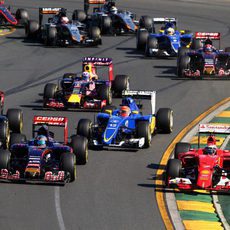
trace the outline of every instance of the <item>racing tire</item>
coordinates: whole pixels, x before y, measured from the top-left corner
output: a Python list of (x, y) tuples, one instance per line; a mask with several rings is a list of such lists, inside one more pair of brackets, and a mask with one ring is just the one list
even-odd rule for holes
[(98, 96), (100, 100), (106, 100), (106, 104), (110, 105), (112, 102), (112, 94), (110, 86), (106, 85), (98, 85), (96, 91), (97, 89)]
[(60, 160), (60, 170), (64, 170), (62, 171), (67, 172), (70, 174), (70, 182), (72, 182), (76, 179), (77, 175), (75, 163), (75, 159), (76, 159), (75, 155), (72, 153), (67, 152), (62, 154), (61, 153)]
[(9, 147), (9, 143), (10, 133), (8, 123), (6, 120), (0, 120), (0, 141), (1, 143), (0, 148), (7, 149)]
[(54, 27), (49, 27), (47, 31), (47, 35), (45, 43), (47, 46), (56, 46), (57, 44), (57, 29)]
[(158, 42), (157, 38), (153, 37), (151, 37), (149, 36), (147, 40), (146, 46), (145, 53), (146, 56), (150, 56), (149, 48), (150, 49), (157, 49), (158, 47)]
[(91, 137), (92, 133), (92, 121), (88, 119), (80, 119), (78, 123), (77, 130), (77, 135), (79, 135), (87, 138), (88, 140)]
[(184, 77), (184, 71), (185, 69), (189, 69), (190, 59), (190, 57), (185, 55), (186, 56), (182, 56), (178, 59), (177, 68), (177, 76), (180, 78)]
[(144, 50), (146, 45), (147, 39), (149, 35), (149, 32), (145, 29), (140, 29), (137, 31), (136, 40), (136, 49), (139, 50)]
[(76, 163), (80, 165), (85, 165), (88, 161), (88, 139), (86, 137), (74, 135), (74, 136), (71, 137), (71, 144), (70, 144), (73, 149), (73, 151), (76, 157)]
[(47, 83), (44, 88), (43, 98), (46, 99), (51, 99), (55, 98), (57, 90), (57, 88), (58, 88), (56, 84), (51, 83)]
[(24, 9), (17, 9), (16, 14), (15, 13), (16, 18), (19, 22), (21, 25), (26, 25), (28, 23), (29, 17), (28, 11)]
[(29, 20), (26, 25), (25, 28), (25, 34), (27, 38), (31, 39), (35, 39), (38, 33), (39, 29), (39, 23), (37, 21), (33, 20)]
[(199, 39), (197, 39), (193, 38), (192, 41), (191, 47), (193, 50), (197, 50), (203, 47), (202, 41)]
[(3, 169), (8, 169), (11, 167), (9, 167), (11, 155), (11, 153), (7, 150), (0, 149), (0, 170)]
[(136, 135), (139, 139), (140, 138), (144, 137), (145, 141), (144, 146), (142, 147), (146, 148), (149, 148), (151, 144), (151, 140), (152, 138), (151, 134), (150, 125), (148, 121), (137, 121), (136, 128)]
[(105, 106), (101, 109), (101, 113), (103, 113), (112, 114), (114, 110), (118, 109), (116, 107), (116, 106), (111, 105), (107, 105)]
[(178, 159), (179, 152), (180, 153), (188, 152), (189, 151), (191, 147), (190, 143), (184, 142), (179, 142), (175, 145), (174, 154), (174, 158), (177, 159)]
[(172, 132), (173, 128), (173, 111), (169, 108), (160, 108), (157, 113), (156, 116), (156, 124), (158, 132), (159, 132), (167, 134)]
[(73, 14), (72, 15), (72, 20), (76, 20), (80, 22), (84, 22), (87, 18), (87, 16), (85, 12), (81, 10), (74, 10)]
[(11, 133), (10, 136), (10, 140), (9, 147), (10, 147), (14, 144), (23, 143), (21, 142), (26, 142), (27, 140), (26, 136), (24, 134), (18, 133)]
[(95, 26), (94, 26), (90, 28), (90, 36), (92, 39), (99, 40), (101, 37), (101, 32), (99, 27)]
[(130, 82), (129, 84), (130, 79), (129, 76), (125, 75), (116, 75), (112, 85), (113, 87), (114, 96), (118, 97), (122, 97), (122, 91), (126, 90), (130, 90), (129, 89)]
[(230, 54), (230, 47), (226, 47), (224, 51), (227, 52), (229, 52)]
[(139, 24), (140, 28), (144, 28), (148, 30), (148, 31), (153, 28), (153, 21), (151, 17), (147, 16), (141, 16), (139, 22)]
[(112, 21), (111, 17), (107, 16), (103, 16), (101, 19), (101, 29), (103, 33), (109, 33), (111, 30), (112, 25)]
[(190, 53), (190, 49), (186, 47), (179, 47), (178, 52), (178, 56), (177, 54), (178, 57), (178, 61), (182, 56), (186, 55), (189, 51)]
[(170, 178), (175, 178), (180, 176), (180, 173), (182, 168), (182, 164), (180, 160), (178, 159), (169, 159), (166, 167), (166, 175), (165, 180), (166, 186), (170, 185), (168, 183)]
[(21, 109), (8, 109), (7, 113), (7, 117), (9, 122), (9, 129), (13, 132), (17, 133), (21, 133), (23, 128), (23, 113)]

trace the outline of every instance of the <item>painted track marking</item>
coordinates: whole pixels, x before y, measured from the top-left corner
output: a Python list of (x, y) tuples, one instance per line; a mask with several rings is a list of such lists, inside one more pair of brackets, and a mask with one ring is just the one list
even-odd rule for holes
[(55, 205), (56, 213), (57, 217), (60, 230), (66, 230), (62, 214), (60, 200), (60, 187), (55, 187), (54, 191), (55, 197), (54, 195), (55, 199)]

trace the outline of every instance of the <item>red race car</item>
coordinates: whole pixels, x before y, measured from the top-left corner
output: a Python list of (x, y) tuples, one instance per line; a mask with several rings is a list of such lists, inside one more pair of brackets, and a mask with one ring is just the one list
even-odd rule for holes
[[(200, 124), (199, 128), (198, 145), (198, 149), (192, 149), (189, 143), (180, 142), (176, 144), (174, 155), (174, 159), (170, 159), (167, 164), (166, 171), (166, 186), (171, 187), (171, 186), (176, 187), (182, 190), (204, 189), (209, 190), (217, 190), (226, 191), (230, 190), (230, 151), (228, 150), (218, 149), (216, 145), (217, 140), (214, 134), (219, 133), (229, 135), (230, 133), (230, 125), (220, 125), (204, 124)], [(200, 133), (209, 133), (209, 137), (207, 139), (207, 144), (205, 148), (200, 148)]]
[(24, 25), (28, 22), (29, 16), (28, 12), (24, 9), (17, 9), (16, 13), (15, 14), (10, 11), (10, 7), (6, 7), (4, 4), (4, 0), (2, 1), (0, 1), (0, 25), (8, 25), (15, 26)]

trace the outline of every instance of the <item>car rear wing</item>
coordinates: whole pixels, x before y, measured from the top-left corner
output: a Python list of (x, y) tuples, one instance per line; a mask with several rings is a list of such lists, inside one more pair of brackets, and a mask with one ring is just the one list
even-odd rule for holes
[(68, 140), (68, 118), (64, 117), (54, 116), (34, 116), (33, 121), (33, 125), (32, 129), (33, 137), (34, 137), (36, 131), (38, 130), (35, 130), (37, 126), (48, 125), (46, 126), (51, 126), (64, 127), (64, 143), (67, 144)]
[(175, 23), (176, 24), (177, 23), (177, 19), (173, 17), (171, 18), (166, 17), (164, 18), (153, 18), (153, 22), (159, 24), (161, 24), (167, 22)]
[(209, 133), (220, 134), (230, 134), (230, 125), (222, 124), (224, 125), (220, 124), (199, 124), (199, 131), (197, 132), (202, 133), (207, 133), (211, 134)]
[(54, 7), (41, 7), (43, 8), (39, 8), (39, 14), (52, 14), (50, 15), (55, 14), (56, 14), (62, 9), (64, 8)]
[(87, 15), (88, 13), (88, 12), (90, 5), (96, 5), (94, 4), (101, 5), (102, 5), (106, 3), (108, 1), (106, 0), (84, 0), (84, 11)]
[(123, 97), (130, 96), (134, 98), (141, 99), (150, 99), (151, 101), (151, 114), (155, 114), (156, 110), (156, 91), (138, 90), (140, 91), (128, 90), (124, 90), (122, 93), (122, 95)]
[(195, 32), (195, 38), (198, 39), (209, 39), (207, 38), (214, 40), (220, 40), (220, 33), (218, 32), (212, 32), (214, 33), (210, 32), (212, 33), (208, 32)]

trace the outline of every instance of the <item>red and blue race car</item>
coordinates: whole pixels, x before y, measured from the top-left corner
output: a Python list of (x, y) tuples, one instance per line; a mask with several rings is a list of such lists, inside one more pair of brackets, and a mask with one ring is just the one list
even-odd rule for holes
[[(230, 150), (217, 149), (216, 142), (219, 140), (213, 135), (219, 133), (229, 135), (230, 133), (230, 126), (226, 125), (200, 124), (199, 128), (198, 145), (198, 149), (192, 149), (189, 143), (180, 142), (176, 144), (174, 155), (174, 159), (170, 159), (167, 164), (166, 171), (166, 186), (171, 187), (176, 187), (182, 190), (192, 190), (197, 189), (229, 191), (230, 189)], [(200, 148), (200, 133), (209, 133), (209, 137), (207, 139), (207, 146), (203, 148)]]

